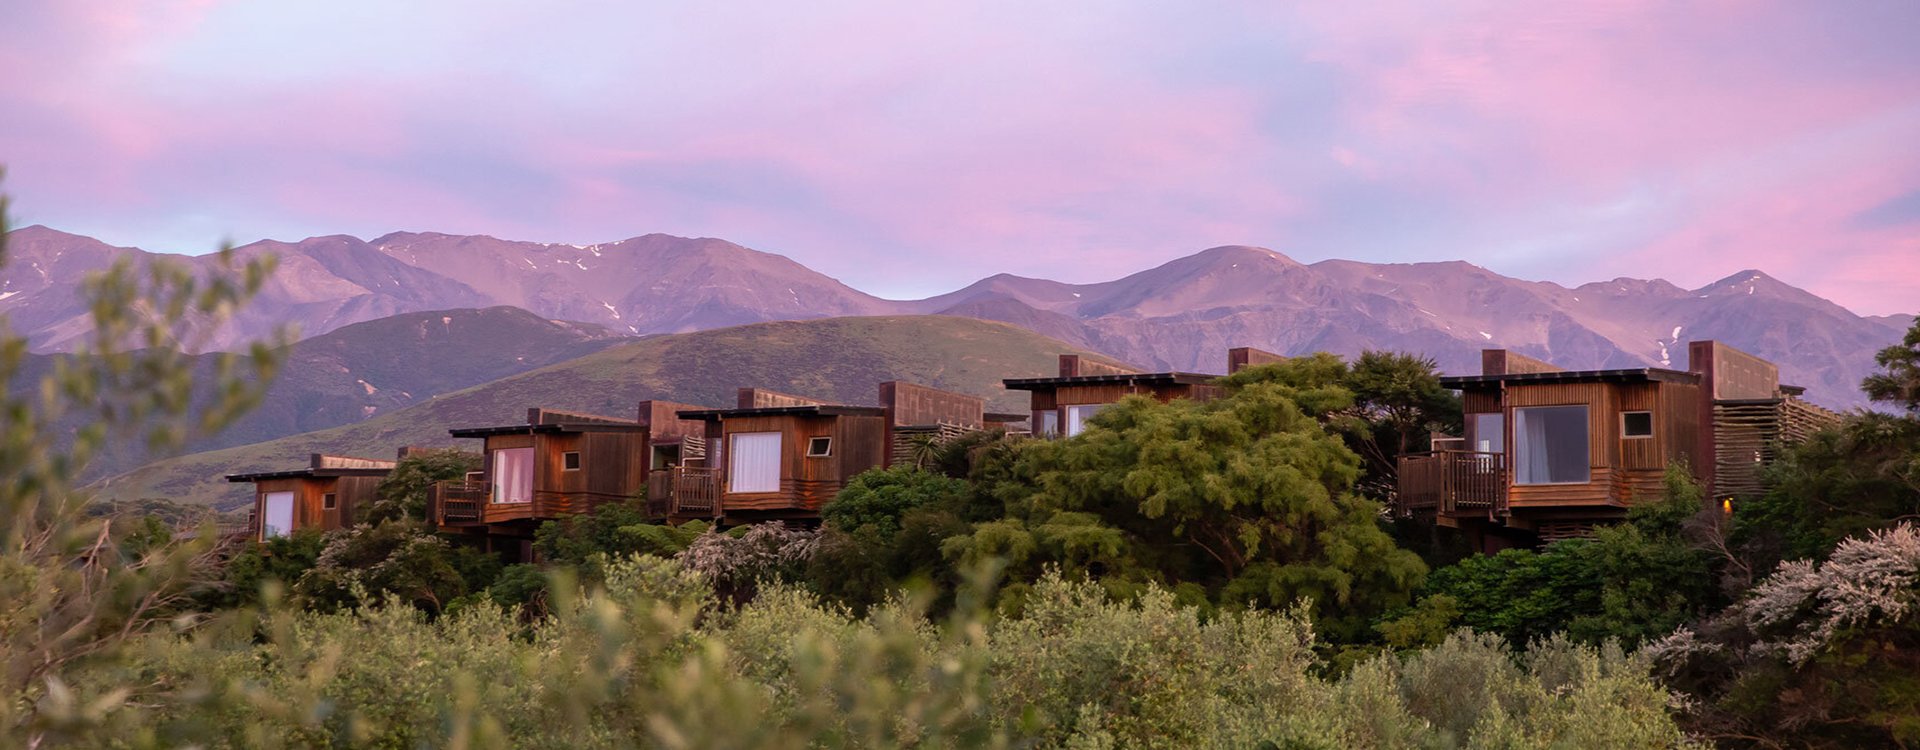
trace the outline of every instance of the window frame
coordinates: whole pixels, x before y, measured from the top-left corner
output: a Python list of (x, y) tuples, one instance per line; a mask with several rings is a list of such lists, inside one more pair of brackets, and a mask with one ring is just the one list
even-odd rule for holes
[[(724, 493), (731, 494), (765, 495), (779, 493), (781, 476), (785, 470), (783, 455), (786, 434), (779, 430), (728, 433), (724, 442), (726, 448), (724, 461), (727, 466)], [(741, 459), (741, 451), (737, 448), (743, 437), (752, 440), (765, 440), (769, 435), (774, 437), (771, 453), (772, 485), (766, 489), (752, 488), (742, 488), (742, 468), (736, 462)]]
[[(259, 491), (259, 540), (265, 542), (273, 538), (288, 536), (294, 533), (298, 518), (297, 508), (298, 502), (297, 493), (285, 490)], [(274, 496), (285, 496), (285, 526), (271, 526), (278, 533), (268, 533), (270, 525), (274, 522), (273, 502)]]
[[(1630, 410), (1620, 412), (1620, 438), (1626, 440), (1641, 440), (1654, 438), (1656, 430), (1652, 410)], [(1646, 432), (1642, 434), (1634, 434), (1629, 431), (1627, 420), (1630, 415), (1638, 415), (1643, 414), (1647, 416)]]
[(338, 510), (338, 502), (337, 493), (333, 492), (322, 493), (321, 504), (322, 510)]
[[(1567, 486), (1591, 485), (1594, 480), (1592, 461), (1593, 446), (1591, 437), (1593, 408), (1591, 404), (1578, 403), (1574, 404), (1542, 404), (1510, 407), (1508, 414), (1512, 419), (1512, 433), (1511, 458), (1509, 462), (1510, 482), (1516, 487)], [(1526, 442), (1521, 434), (1520, 412), (1531, 410), (1566, 409), (1579, 408), (1584, 418), (1580, 432), (1584, 449), (1581, 461), (1584, 477), (1576, 481), (1520, 481), (1521, 454)]]
[[(807, 444), (805, 458), (827, 458), (832, 456), (833, 437), (829, 436), (809, 436)], [(816, 453), (815, 446), (824, 442), (825, 448)]]
[(579, 471), (582, 467), (581, 451), (576, 450), (572, 451), (564, 451), (561, 455), (561, 467), (563, 471)]

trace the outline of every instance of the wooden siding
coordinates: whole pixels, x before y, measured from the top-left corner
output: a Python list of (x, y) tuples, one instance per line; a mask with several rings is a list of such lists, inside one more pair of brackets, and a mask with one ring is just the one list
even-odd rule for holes
[(1482, 375), (1524, 374), (1558, 372), (1563, 369), (1544, 361), (1501, 349), (1482, 350)]
[(1286, 356), (1250, 347), (1239, 347), (1228, 349), (1228, 366), (1227, 371), (1230, 375), (1248, 367), (1285, 361)]
[(1103, 375), (1134, 374), (1141, 371), (1128, 367), (1108, 364), (1085, 358), (1079, 355), (1065, 354), (1059, 356), (1059, 377), (1069, 377)]
[[(1513, 485), (1510, 496), (1513, 507), (1594, 504), (1620, 506), (1663, 496), (1665, 467), (1676, 462), (1697, 467), (1700, 387), (1681, 382), (1624, 383), (1509, 384), (1505, 394), (1507, 442), (1510, 451), (1514, 445), (1512, 409), (1536, 406), (1585, 405), (1588, 409), (1590, 481), (1584, 484), (1548, 485)], [(1623, 435), (1622, 413), (1630, 411), (1650, 411), (1654, 435), (1644, 438), (1628, 438)], [(1498, 399), (1495, 393), (1468, 394), (1467, 413), (1483, 413)]]
[[(265, 497), (268, 492), (294, 492), (292, 531), (311, 529), (332, 530), (351, 526), (358, 511), (373, 500), (380, 477), (322, 477), (274, 479), (255, 483), (254, 515), (256, 525), (253, 532), (258, 539), (259, 523), (265, 516)], [(324, 508), (324, 494), (336, 494), (336, 506), (333, 510)]]
[[(774, 415), (729, 418), (718, 423), (722, 429), (716, 438), (724, 443), (734, 433), (778, 432), (781, 436), (780, 484), (778, 491), (762, 493), (736, 493), (727, 491), (727, 478), (723, 477), (721, 503), (725, 513), (764, 511), (804, 511), (811, 516), (832, 499), (852, 476), (883, 464), (887, 434), (886, 417), (853, 415), (831, 416)], [(823, 457), (806, 457), (807, 443), (814, 437), (832, 437), (831, 455)], [(725, 472), (731, 468), (723, 457), (717, 465)]]
[(1620, 400), (1616, 387), (1606, 383), (1509, 384), (1506, 392), (1507, 420), (1507, 445), (1511, 451), (1515, 445), (1512, 409), (1540, 406), (1586, 406), (1588, 411), (1589, 479), (1584, 484), (1512, 485), (1509, 494), (1509, 506), (1517, 511), (1529, 506), (1590, 505), (1611, 505), (1617, 498), (1615, 468), (1619, 466), (1620, 446), (1617, 438)]
[(1479, 413), (1502, 413), (1502, 406), (1499, 392), (1495, 390), (1473, 390), (1462, 392), (1463, 412), (1470, 414)]
[(879, 384), (878, 404), (887, 411), (891, 424), (898, 426), (929, 426), (941, 424), (953, 424), (965, 427), (979, 427), (984, 421), (984, 398), (942, 390), (903, 381), (889, 381)]

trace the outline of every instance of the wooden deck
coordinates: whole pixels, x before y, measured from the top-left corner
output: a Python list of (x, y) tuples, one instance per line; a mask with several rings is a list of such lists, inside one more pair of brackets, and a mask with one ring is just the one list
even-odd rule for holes
[(720, 473), (717, 469), (698, 467), (679, 467), (670, 469), (656, 470), (649, 473), (647, 485), (647, 502), (648, 514), (656, 518), (718, 518), (722, 513)]
[(1508, 514), (1504, 453), (1446, 450), (1404, 456), (1399, 459), (1396, 510), (1401, 516), (1434, 515), (1444, 518), (1499, 517)]

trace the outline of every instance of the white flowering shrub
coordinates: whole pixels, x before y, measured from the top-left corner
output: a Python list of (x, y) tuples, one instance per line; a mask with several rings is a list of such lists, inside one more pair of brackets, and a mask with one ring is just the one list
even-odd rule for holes
[(1741, 602), (1695, 627), (1680, 629), (1644, 649), (1670, 683), (1682, 690), (1694, 724), (1708, 734), (1732, 739), (1765, 735), (1788, 744), (1833, 747), (1915, 744), (1920, 737), (1920, 627), (1920, 531), (1905, 523), (1842, 541), (1825, 561), (1788, 561), (1752, 588)]
[(1842, 542), (1826, 562), (1796, 561), (1783, 564), (1778, 571), (1758, 584), (1739, 608), (1750, 630), (1761, 636), (1752, 646), (1758, 651), (1784, 655), (1793, 665), (1801, 665), (1830, 645), (1839, 634), (1854, 628), (1896, 624), (1912, 616), (1920, 602), (1920, 531), (1906, 524)]

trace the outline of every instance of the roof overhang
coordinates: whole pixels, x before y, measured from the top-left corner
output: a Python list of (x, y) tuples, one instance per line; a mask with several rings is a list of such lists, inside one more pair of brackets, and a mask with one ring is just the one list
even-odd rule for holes
[(384, 477), (392, 470), (388, 468), (330, 468), (324, 469), (302, 468), (304, 469), (273, 472), (264, 472), (226, 475), (226, 479), (230, 482), (240, 483), (269, 481), (287, 479), (304, 479), (350, 477)]
[(1002, 380), (1005, 389), (1035, 391), (1054, 390), (1064, 386), (1083, 385), (1108, 385), (1113, 384), (1146, 386), (1203, 385), (1212, 383), (1224, 376), (1187, 372), (1160, 372), (1156, 373), (1137, 373), (1010, 379)]
[(880, 407), (870, 407), (826, 404), (811, 404), (794, 406), (724, 409), (681, 410), (676, 414), (682, 419), (716, 421), (732, 418), (794, 416), (798, 417), (885, 416), (886, 410)]
[(1627, 383), (1662, 382), (1699, 384), (1701, 377), (1698, 373), (1658, 368), (1635, 368), (1627, 369), (1543, 372), (1496, 375), (1450, 376), (1440, 378), (1441, 385), (1449, 389), (1464, 390), (1492, 387), (1501, 384)]
[(626, 424), (602, 423), (556, 423), (550, 424), (528, 425), (524, 424), (489, 427), (449, 429), (449, 435), (458, 438), (482, 438), (503, 435), (564, 434), (595, 432), (648, 432), (649, 428), (638, 423)]

